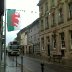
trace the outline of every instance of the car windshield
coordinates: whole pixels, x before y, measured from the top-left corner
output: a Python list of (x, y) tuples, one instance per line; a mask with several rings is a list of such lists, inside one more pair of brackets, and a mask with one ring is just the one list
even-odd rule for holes
[(8, 48), (12, 49), (18, 49), (20, 48), (16, 45), (13, 45)]

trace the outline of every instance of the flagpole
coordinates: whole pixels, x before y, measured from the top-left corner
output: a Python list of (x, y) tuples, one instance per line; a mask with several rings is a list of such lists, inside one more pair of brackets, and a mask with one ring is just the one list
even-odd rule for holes
[(6, 11), (5, 13), (5, 26), (4, 24), (5, 28), (4, 33), (5, 38), (4, 49), (4, 72), (6, 72)]
[(6, 72), (6, 1), (4, 0), (4, 3), (5, 7), (4, 5), (5, 11), (4, 9), (5, 13), (5, 19), (4, 28), (5, 26), (4, 33), (5, 38), (4, 49), (4, 72)]

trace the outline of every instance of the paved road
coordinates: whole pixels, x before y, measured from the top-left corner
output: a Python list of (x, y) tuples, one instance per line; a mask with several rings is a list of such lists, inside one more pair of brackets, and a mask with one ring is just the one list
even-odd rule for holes
[[(25, 56), (23, 58), (23, 62), (24, 68), (30, 71), (31, 72), (41, 72), (41, 64), (40, 66), (41, 61), (37, 59), (32, 58)], [(72, 68), (70, 68), (63, 66), (55, 64), (49, 63), (50, 64), (45, 64), (44, 67), (44, 72), (72, 72)], [(18, 56), (17, 61), (20, 65), (21, 63), (21, 58), (19, 57)], [(14, 57), (14, 59), (15, 59), (15, 58)]]

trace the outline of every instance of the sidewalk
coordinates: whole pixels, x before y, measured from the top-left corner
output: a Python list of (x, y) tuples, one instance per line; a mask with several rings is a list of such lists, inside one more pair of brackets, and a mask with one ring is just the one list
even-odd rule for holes
[(16, 68), (16, 62), (12, 60), (14, 59), (11, 57), (7, 57), (6, 64), (6, 72), (21, 72), (20, 66), (19, 64)]
[(1, 68), (1, 72), (4, 72), (4, 66), (2, 62)]
[[(21, 70), (19, 64), (16, 68), (16, 66), (15, 63), (16, 65), (15, 61), (11, 60), (13, 59), (7, 56), (6, 57), (6, 68), (5, 72), (21, 72)], [(1, 72), (4, 72), (4, 58), (2, 59)]]

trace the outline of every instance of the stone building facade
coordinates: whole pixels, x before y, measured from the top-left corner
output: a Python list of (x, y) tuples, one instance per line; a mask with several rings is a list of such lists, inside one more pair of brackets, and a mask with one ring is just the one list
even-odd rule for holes
[(38, 4), (40, 13), (39, 16), (40, 14), (40, 21), (39, 19), (40, 25), (40, 50), (41, 54), (47, 57), (48, 57), (54, 54), (59, 54), (63, 56), (65, 58), (71, 58), (72, 56), (72, 0), (40, 0)]
[(19, 43), (21, 47), (22, 45), (23, 49), (23, 53), (26, 54), (27, 54), (27, 31), (26, 30), (27, 28), (26, 27), (24, 28), (18, 32), (17, 36), (17, 40)]
[(39, 33), (39, 18), (37, 19), (32, 23), (18, 32), (17, 37), (17, 39), (20, 45), (24, 46), (23, 50), (24, 52), (24, 54), (35, 54), (40, 53), (40, 46)]
[(40, 44), (39, 40), (40, 42), (39, 37), (39, 19), (40, 18), (36, 19), (33, 23), (28, 26), (28, 34), (27, 32), (28, 37), (27, 35), (28, 43), (29, 53), (31, 54), (35, 54), (40, 53)]

